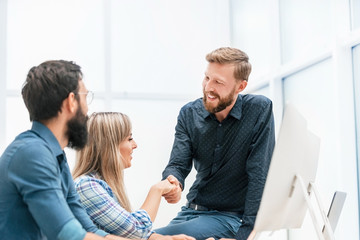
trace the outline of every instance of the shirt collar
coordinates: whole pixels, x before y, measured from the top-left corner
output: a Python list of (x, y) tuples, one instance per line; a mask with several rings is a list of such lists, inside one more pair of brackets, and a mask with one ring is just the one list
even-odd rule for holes
[(32, 128), (31, 130), (35, 132), (37, 134), (46, 142), (47, 142), (49, 147), (56, 157), (64, 154), (64, 152), (61, 147), (58, 141), (54, 135), (51, 131), (51, 130), (41, 123), (37, 121), (33, 121)]
[[(243, 99), (242, 95), (239, 94), (238, 96), (235, 104), (231, 110), (229, 114), (231, 116), (238, 120), (240, 120), (242, 113), (242, 107)], [(210, 116), (211, 114), (206, 110), (204, 106), (203, 101), (201, 101), (201, 106), (200, 113), (201, 115), (204, 119)]]

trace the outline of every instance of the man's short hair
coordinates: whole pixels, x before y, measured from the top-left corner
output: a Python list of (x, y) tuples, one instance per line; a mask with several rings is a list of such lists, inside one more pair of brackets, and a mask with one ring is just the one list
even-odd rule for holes
[(249, 59), (248, 55), (244, 52), (238, 49), (229, 47), (223, 47), (215, 50), (206, 55), (206, 59), (209, 63), (228, 64), (232, 64), (235, 66), (234, 75), (235, 79), (248, 81), (249, 76), (251, 72), (251, 64), (249, 63)]
[[(63, 100), (66, 99), (71, 92), (77, 93), (79, 88), (79, 82), (82, 78), (81, 67), (70, 61), (58, 60), (53, 60), (51, 61), (47, 61), (37, 66), (35, 66), (30, 69), (25, 82), (22, 88), (22, 96), (25, 104), (29, 112), (30, 117), (30, 121), (48, 120), (56, 116), (61, 109)], [(78, 100), (78, 95), (75, 96)]]

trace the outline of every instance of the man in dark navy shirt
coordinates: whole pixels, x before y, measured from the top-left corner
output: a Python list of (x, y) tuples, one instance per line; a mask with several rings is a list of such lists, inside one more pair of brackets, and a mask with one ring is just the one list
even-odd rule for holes
[(161, 234), (176, 234), (183, 233), (199, 239), (205, 239), (209, 237), (247, 239), (253, 228), (261, 198), (275, 142), (274, 123), (272, 109), (272, 103), (267, 97), (256, 95), (240, 95), (247, 85), (248, 78), (251, 71), (251, 66), (245, 53), (235, 48), (219, 48), (210, 53), (206, 57), (208, 64), (203, 82), (203, 97), (187, 104), (181, 109), (176, 127), (175, 139), (169, 162), (163, 173), (163, 177), (178, 185), (176, 190), (164, 196), (169, 203), (177, 203), (180, 199), (185, 179), (191, 170), (193, 164), (197, 172), (196, 179), (191, 187), (187, 196), (187, 203), (173, 220), (165, 227), (154, 231)]

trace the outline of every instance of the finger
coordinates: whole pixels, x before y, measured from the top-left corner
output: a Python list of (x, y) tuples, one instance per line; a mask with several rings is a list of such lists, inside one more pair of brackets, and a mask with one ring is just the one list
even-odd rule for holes
[(163, 197), (168, 198), (177, 198), (181, 196), (181, 192), (175, 189), (172, 190), (162, 195)]
[(170, 191), (166, 193), (168, 195), (172, 195), (181, 193), (181, 190), (179, 186), (173, 185)]
[(170, 196), (177, 195), (178, 194), (178, 190), (177, 192), (176, 188), (173, 189), (165, 194), (163, 194), (163, 196), (167, 196), (172, 197)]
[(181, 199), (179, 198), (165, 198), (165, 200), (169, 203), (176, 203)]
[(164, 194), (168, 194), (170, 195), (176, 193), (176, 187), (178, 186), (168, 183), (170, 184), (166, 186), (163, 191), (162, 196), (166, 195)]
[(171, 201), (179, 199), (178, 198), (178, 196), (169, 196), (165, 197), (164, 195), (164, 197), (167, 201)]
[(178, 182), (177, 178), (172, 175), (169, 175), (167, 178), (167, 180), (171, 183), (178, 185), (179, 185), (179, 180)]

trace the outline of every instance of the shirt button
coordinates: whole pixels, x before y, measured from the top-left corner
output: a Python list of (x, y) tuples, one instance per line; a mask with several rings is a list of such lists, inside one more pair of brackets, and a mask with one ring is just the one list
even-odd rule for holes
[(219, 124), (219, 127), (223, 126), (221, 125), (223, 124)]

